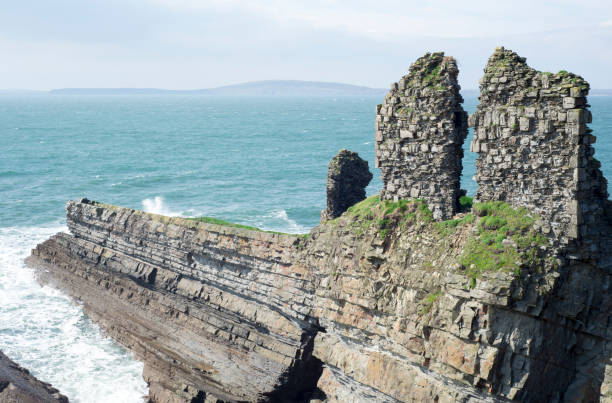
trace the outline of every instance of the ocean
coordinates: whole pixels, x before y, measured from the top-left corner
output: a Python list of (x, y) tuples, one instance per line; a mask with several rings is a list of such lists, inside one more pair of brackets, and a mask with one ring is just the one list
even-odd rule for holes
[[(64, 207), (66, 200), (83, 197), (161, 214), (181, 216), (209, 216), (270, 230), (293, 233), (306, 233), (319, 222), (320, 212), (324, 207), (327, 166), (330, 159), (342, 148), (355, 151), (369, 161), (374, 177), (366, 192), (374, 195), (381, 187), (380, 173), (373, 167), (375, 105), (383, 100), (378, 97), (302, 98), (296, 97), (259, 97), (243, 98), (170, 95), (166, 96), (97, 96), (31, 95), (0, 97), (0, 349), (41, 379), (51, 383), (75, 402), (139, 402), (148, 391), (141, 376), (142, 366), (128, 351), (104, 336), (76, 304), (57, 291), (37, 284), (32, 271), (23, 265), (23, 260), (34, 246), (58, 231), (65, 231)], [(612, 178), (612, 97), (589, 97), (593, 117), (592, 129), (597, 137), (595, 156), (601, 161), (604, 174)], [(467, 140), (462, 187), (474, 194), (475, 154), (469, 152), (471, 133)], [(476, 96), (466, 96), (464, 107), (471, 113), (477, 105)]]

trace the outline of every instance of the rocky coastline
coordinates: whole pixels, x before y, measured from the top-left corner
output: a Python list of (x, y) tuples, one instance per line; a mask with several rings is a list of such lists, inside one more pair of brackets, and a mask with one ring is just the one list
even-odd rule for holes
[(0, 351), (0, 402), (11, 403), (68, 403), (68, 399), (49, 384), (41, 381), (30, 374), (28, 370), (22, 367), (10, 359)]
[[(68, 233), (59, 233), (36, 247), (26, 262), (37, 269), (40, 281), (55, 286), (81, 302), (85, 311), (112, 337), (127, 347), (143, 362), (152, 402), (268, 401), (273, 402), (507, 402), (612, 402), (612, 213), (603, 176), (593, 156), (595, 137), (588, 128), (587, 82), (572, 73), (538, 73), (514, 52), (498, 47), (485, 68), (478, 111), (468, 122), (476, 128), (472, 149), (479, 153), (476, 177), (480, 186), (473, 206), (460, 202), (461, 148), (467, 129), (467, 117), (461, 106), (455, 60), (441, 54), (426, 54), (391, 90), (376, 112), (376, 165), (382, 168), (383, 192), (351, 206), (331, 200), (319, 226), (306, 235), (281, 234), (158, 215), (83, 199), (66, 203)], [(361, 201), (362, 189), (350, 187), (332, 163), (327, 193), (342, 202), (345, 187)], [(363, 186), (372, 178), (362, 172)]]

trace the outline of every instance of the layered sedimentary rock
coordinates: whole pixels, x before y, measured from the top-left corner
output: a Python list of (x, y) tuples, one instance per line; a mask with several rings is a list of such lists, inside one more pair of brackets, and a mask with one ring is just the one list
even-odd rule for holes
[(0, 402), (7, 403), (68, 403), (68, 399), (48, 383), (42, 382), (30, 374), (28, 370), (22, 367), (8, 358), (5, 354), (0, 351)]
[(366, 198), (366, 193), (365, 189), (373, 177), (368, 167), (368, 162), (359, 157), (357, 153), (343, 149), (331, 160), (328, 166), (327, 189), (327, 208), (321, 214), (322, 221), (337, 218), (350, 207)]
[[(584, 82), (572, 75), (549, 76), (551, 88), (538, 87), (535, 99), (530, 92), (544, 78), (511, 52), (498, 48), (487, 67), (478, 111), (472, 118), (477, 130), (472, 148), (480, 153), (477, 178), (481, 187), (473, 211), (441, 221), (455, 213), (458, 190), (457, 158), (465, 128), (465, 115), (460, 108), (455, 61), (436, 54), (422, 58), (391, 94), (413, 94), (419, 130), (413, 130), (396, 115), (409, 100), (389, 97), (377, 116), (377, 159), (383, 172), (384, 191), (314, 228), (308, 237), (276, 234), (160, 216), (84, 200), (67, 204), (67, 221), (71, 234), (58, 234), (36, 248), (27, 262), (42, 269), (39, 276), (82, 300), (86, 311), (112, 336), (131, 349), (145, 362), (144, 374), (153, 402), (251, 401), (408, 402), (612, 402), (612, 210), (605, 198), (605, 181), (592, 158), (592, 139), (585, 125), (587, 117)], [(440, 90), (421, 85), (437, 75), (444, 77)], [(411, 152), (410, 144), (426, 145), (428, 153)], [(519, 127), (507, 125), (513, 115)], [(439, 115), (423, 119), (428, 110)]]
[(312, 343), (317, 330), (316, 320), (310, 317), (314, 285), (302, 266), (294, 263), (293, 254), (300, 243), (298, 238), (151, 215), (128, 209), (106, 207), (83, 200), (80, 204), (72, 202), (67, 205), (67, 223), (73, 235), (59, 234), (37, 247), (28, 262), (46, 267), (48, 271), (41, 273), (41, 280), (56, 285), (83, 302), (85, 311), (113, 337), (135, 352), (145, 363), (144, 376), (150, 387), (150, 396), (155, 402), (194, 401), (217, 398), (230, 401), (299, 400), (302, 392), (310, 390), (318, 375), (316, 368), (310, 368)]
[(469, 118), (476, 131), (470, 148), (479, 154), (476, 177), (479, 187), (476, 200), (504, 200), (515, 206), (523, 206), (540, 215), (546, 223), (546, 230), (565, 247), (577, 239), (586, 245), (573, 249), (571, 253), (581, 252), (586, 258), (599, 247), (596, 243), (599, 236), (598, 224), (602, 218), (607, 197), (607, 183), (600, 170), (600, 163), (595, 159), (592, 145), (596, 139), (586, 125), (592, 121), (586, 98), (590, 85), (579, 76), (563, 71), (555, 74), (537, 71), (526, 64), (526, 60), (515, 53), (500, 46), (489, 59), (480, 83), (480, 101), (477, 112)]
[[(544, 250), (537, 261), (524, 260), (516, 271), (482, 271), (476, 280), (460, 262), (480, 222), (461, 221), (452, 232), (441, 231), (416, 201), (398, 211), (378, 202), (364, 217), (351, 212), (316, 228), (308, 239), (173, 219), (100, 204), (71, 202), (67, 205), (69, 226), (73, 235), (59, 234), (37, 247), (28, 263), (48, 269), (40, 275), (83, 301), (85, 310), (119, 341), (133, 350), (145, 363), (145, 379), (150, 383), (152, 400), (159, 402), (213, 399), (259, 401), (303, 401), (313, 397), (330, 401), (502, 401), (509, 398), (525, 401), (575, 401), (581, 396), (597, 400), (610, 356), (610, 269), (579, 262), (558, 268)], [(603, 387), (610, 387), (609, 377)]]
[(443, 235), (434, 225), (424, 223), (407, 212), (403, 218), (394, 213), (388, 220), (398, 220), (398, 227), (381, 237), (382, 232), (371, 229), (362, 234), (354, 217), (345, 214), (334, 226), (320, 226), (312, 234), (309, 263), (314, 267), (318, 277), (317, 297), (314, 315), (326, 331), (316, 335), (314, 353), (326, 365), (318, 385), (332, 401), (490, 401), (518, 400), (527, 402), (560, 401), (607, 401), (612, 385), (610, 361), (612, 354), (612, 329), (610, 324), (612, 308), (610, 267), (595, 266), (585, 262), (576, 262), (568, 266), (559, 266), (552, 249), (540, 256), (540, 264), (525, 258), (517, 271), (498, 270), (484, 271), (472, 284), (466, 267), (461, 265), (476, 228), (486, 225), (482, 220), (472, 224), (460, 224), (452, 234)]
[(460, 87), (457, 81), (458, 70), (456, 60), (441, 53), (428, 53), (411, 66), (408, 74), (392, 85), (384, 103), (376, 107), (375, 139), (376, 148), (375, 165), (381, 169), (383, 184), (380, 196), (384, 199), (421, 198), (426, 200), (436, 219), (449, 219), (457, 212), (460, 193), (460, 178), (462, 170), (463, 143), (467, 135), (467, 116), (461, 105), (463, 100), (459, 92)]

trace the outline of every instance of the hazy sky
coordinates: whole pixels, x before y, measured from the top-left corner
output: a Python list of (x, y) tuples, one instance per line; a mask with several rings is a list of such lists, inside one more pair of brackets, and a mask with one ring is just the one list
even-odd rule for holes
[(345, 1), (301, 0), (0, 0), (0, 88), (48, 89), (66, 87), (151, 87), (177, 89), (205, 88), (241, 82), (269, 79), (292, 79), (342, 82), (377, 87), (386, 87), (405, 73), (412, 62), (427, 51), (441, 51), (458, 58), (462, 87), (476, 88), (486, 60), (496, 46), (502, 45), (518, 52), (536, 69), (555, 72), (562, 69), (582, 75), (595, 88), (612, 88), (612, 0), (588, 1), (505, 0), (459, 1), (359, 0)]

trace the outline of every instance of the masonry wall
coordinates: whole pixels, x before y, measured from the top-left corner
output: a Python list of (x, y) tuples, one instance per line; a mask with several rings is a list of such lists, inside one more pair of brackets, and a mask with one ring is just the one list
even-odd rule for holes
[(607, 183), (600, 170), (600, 163), (595, 159), (592, 145), (596, 139), (587, 126), (591, 119), (586, 98), (590, 85), (580, 76), (562, 71), (555, 74), (537, 71), (527, 65), (525, 59), (502, 47), (496, 49), (485, 67), (485, 73), (480, 82), (480, 103), (476, 113), (470, 117), (470, 124), (476, 128), (471, 150), (478, 153), (476, 180), (479, 186), (476, 196), (477, 201), (504, 200), (515, 206), (523, 206), (545, 218), (543, 230), (566, 245), (577, 239), (589, 243), (589, 232), (602, 219), (604, 202), (607, 198)]
[(463, 100), (459, 92), (460, 87), (457, 81), (458, 70), (456, 62), (452, 57), (445, 57), (443, 53), (429, 53), (419, 59), (411, 66), (408, 74), (392, 85), (383, 104), (377, 106), (375, 129), (376, 150), (375, 165), (381, 169), (383, 184), (381, 198), (389, 200), (407, 198), (421, 198), (426, 200), (436, 219), (449, 219), (457, 212), (463, 156), (462, 145), (467, 134), (467, 116), (461, 105)]

